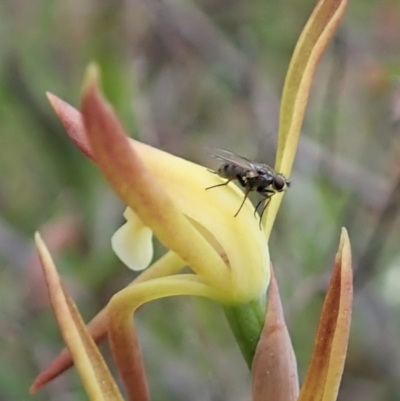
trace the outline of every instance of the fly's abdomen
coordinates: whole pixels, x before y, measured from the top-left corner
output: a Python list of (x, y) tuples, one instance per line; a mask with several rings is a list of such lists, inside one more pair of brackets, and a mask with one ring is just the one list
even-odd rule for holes
[(235, 178), (239, 175), (243, 175), (243, 170), (242, 168), (230, 163), (223, 163), (218, 170), (218, 175), (223, 178), (230, 179)]

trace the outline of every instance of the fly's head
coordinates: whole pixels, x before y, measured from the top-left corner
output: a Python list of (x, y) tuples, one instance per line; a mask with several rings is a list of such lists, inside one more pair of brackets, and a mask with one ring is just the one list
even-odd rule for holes
[(273, 189), (277, 192), (281, 192), (285, 190), (289, 187), (291, 183), (281, 174), (276, 174), (273, 178), (272, 185)]

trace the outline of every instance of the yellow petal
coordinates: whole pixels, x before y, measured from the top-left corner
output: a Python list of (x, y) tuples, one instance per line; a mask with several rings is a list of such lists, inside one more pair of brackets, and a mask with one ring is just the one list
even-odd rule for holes
[(123, 263), (131, 269), (135, 271), (139, 271), (144, 269), (149, 266), (153, 255), (152, 232), (129, 207), (124, 211), (124, 216), (128, 221), (115, 232), (111, 239), (112, 247), (114, 251)]
[(323, 307), (310, 364), (308, 368), (298, 401), (336, 401), (346, 356), (350, 329), (353, 292), (350, 243), (347, 232), (343, 227), (338, 253), (336, 257), (334, 270)]
[[(122, 397), (98, 349), (87, 331), (84, 323), (75, 305), (63, 288), (53, 262), (49, 253), (38, 232), (35, 237), (37, 247), (44, 272), (52, 306), (63, 337), (71, 353), (84, 387), (90, 400), (97, 401), (123, 401)], [(32, 393), (38, 389), (35, 382), (31, 389)]]
[[(277, 155), (275, 167), (278, 172), (284, 174), (287, 178), (290, 176), (298, 144), (302, 124), (312, 81), (318, 63), (337, 27), (343, 15), (348, 0), (320, 0), (317, 4), (305, 26), (297, 43), (289, 66), (284, 85), (281, 104)], [(280, 193), (273, 197), (266, 212), (265, 228), (268, 239), (284, 193)]]
[(135, 330), (132, 330), (132, 315), (139, 306), (145, 303), (153, 300), (170, 296), (187, 295), (203, 296), (220, 301), (219, 292), (205, 282), (198, 275), (190, 274), (181, 274), (179, 275), (159, 278), (135, 284), (124, 289), (114, 295), (107, 306), (108, 326), (108, 333), (110, 345), (114, 359), (119, 369), (130, 399), (136, 399), (138, 389), (131, 384), (132, 378), (132, 373), (136, 376), (140, 375), (145, 378), (138, 342)]

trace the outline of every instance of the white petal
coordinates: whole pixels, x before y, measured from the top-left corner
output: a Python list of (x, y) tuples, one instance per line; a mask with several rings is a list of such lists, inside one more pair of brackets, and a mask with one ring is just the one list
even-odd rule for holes
[(138, 217), (130, 208), (125, 210), (124, 215), (127, 220), (128, 221), (115, 232), (111, 239), (112, 247), (119, 259), (131, 269), (135, 271), (139, 271), (145, 269), (151, 262), (153, 254), (152, 232), (148, 227), (143, 225), (142, 221)]

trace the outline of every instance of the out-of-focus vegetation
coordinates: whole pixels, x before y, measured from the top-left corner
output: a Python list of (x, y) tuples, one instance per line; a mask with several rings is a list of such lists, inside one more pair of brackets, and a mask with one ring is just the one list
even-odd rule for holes
[[(35, 376), (63, 346), (52, 315), (33, 246), (33, 232), (39, 229), (50, 247), (63, 278), (88, 321), (117, 290), (134, 278), (112, 253), (109, 237), (122, 222), (122, 205), (92, 164), (72, 145), (46, 100), (46, 89), (78, 106), (84, 69), (91, 60), (100, 63), (105, 92), (133, 137), (183, 157), (215, 168), (205, 149), (208, 145), (222, 147), (262, 162), (274, 164), (279, 99), (285, 73), (298, 36), (316, 0), (291, 1), (232, 0), (192, 2), (182, 0), (102, 1), (5, 1), (0, 3), (0, 269), (0, 398), (6, 400), (49, 400), (86, 399), (75, 372), (69, 372), (36, 395), (28, 396), (28, 389)], [(292, 179), (293, 183), (285, 198), (271, 241), (271, 253), (301, 374), (307, 366), (323, 296), (338, 243), (341, 226), (346, 226), (352, 241), (355, 273), (355, 309), (348, 357), (339, 400), (400, 400), (400, 128), (400, 92), (397, 74), (400, 70), (400, 3), (388, 0), (373, 1), (352, 0), (335, 40), (324, 57), (315, 80)], [(249, 374), (219, 306), (208, 301), (178, 298), (151, 303), (138, 312), (138, 328), (154, 400), (249, 400)]]

